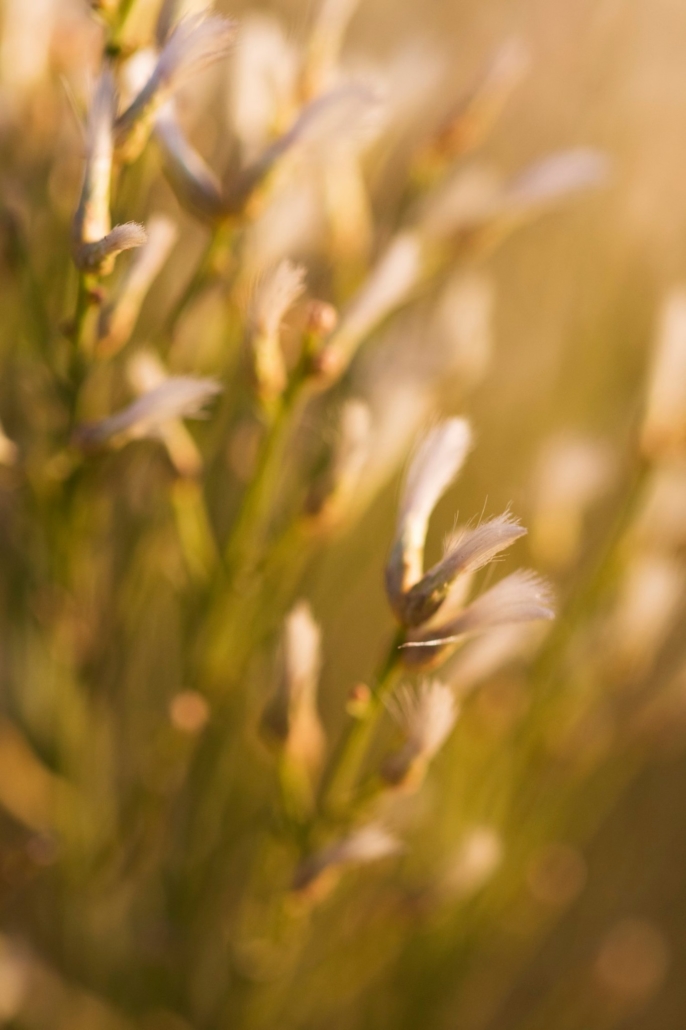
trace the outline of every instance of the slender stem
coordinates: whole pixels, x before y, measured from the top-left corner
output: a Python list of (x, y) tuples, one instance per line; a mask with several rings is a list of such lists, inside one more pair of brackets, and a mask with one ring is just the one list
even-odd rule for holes
[(95, 284), (93, 277), (79, 272), (75, 313), (70, 331), (72, 346), (69, 370), (69, 433), (73, 431), (76, 423), (80, 393), (88, 371), (88, 350), (86, 346), (85, 335), (88, 314), (93, 302), (93, 291)]
[(399, 670), (398, 648), (404, 637), (400, 629), (395, 633), (388, 651), (376, 677), (367, 709), (362, 717), (353, 719), (349, 722), (322, 780), (319, 796), (319, 808), (321, 812), (335, 814), (348, 802), (358, 776), (363, 759), (385, 701), (393, 687)]
[(297, 367), (285, 392), (273, 413), (259, 451), (255, 472), (244, 496), (239, 514), (233, 527), (225, 551), (225, 556), (229, 579), (234, 585), (247, 574), (253, 571), (264, 528), (264, 523), (272, 492), (276, 462), (291, 424), (292, 416), (305, 390), (307, 383), (307, 365), (303, 362)]

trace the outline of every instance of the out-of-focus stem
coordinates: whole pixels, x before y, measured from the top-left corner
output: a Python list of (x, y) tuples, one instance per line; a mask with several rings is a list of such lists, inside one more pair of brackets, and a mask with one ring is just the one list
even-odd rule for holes
[(105, 47), (105, 54), (114, 57), (120, 56), (122, 44), (122, 37), (129, 17), (137, 1), (138, 0), (121, 0), (115, 16), (112, 22), (111, 27)]
[(185, 288), (167, 316), (164, 326), (164, 333), (168, 338), (172, 336), (182, 315), (209, 282), (218, 257), (227, 242), (227, 235), (225, 226), (218, 226), (213, 230), (194, 273)]
[(639, 457), (628, 491), (623, 497), (621, 507), (607, 537), (603, 550), (592, 572), (570, 603), (566, 612), (559, 618), (542, 651), (532, 673), (533, 679), (547, 679), (557, 665), (561, 650), (572, 637), (580, 620), (593, 611), (615, 579), (617, 552), (636, 512), (651, 465), (646, 459)]
[(79, 272), (75, 313), (70, 331), (72, 345), (69, 372), (69, 433), (75, 429), (80, 392), (87, 374), (87, 356), (85, 350), (85, 332), (87, 317), (92, 301), (92, 283), (89, 276)]
[(306, 388), (309, 364), (308, 357), (304, 357), (295, 370), (283, 395), (279, 400), (273, 412), (259, 451), (254, 474), (244, 496), (239, 514), (231, 532), (225, 551), (226, 568), (232, 585), (252, 572), (257, 556), (273, 486), (276, 461), (291, 424), (292, 416)]

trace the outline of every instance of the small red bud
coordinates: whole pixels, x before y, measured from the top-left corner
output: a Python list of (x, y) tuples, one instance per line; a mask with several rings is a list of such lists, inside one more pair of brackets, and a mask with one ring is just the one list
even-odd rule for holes
[(306, 318), (307, 332), (322, 337), (328, 336), (336, 327), (338, 320), (338, 314), (333, 305), (317, 299), (309, 301)]
[(358, 683), (350, 690), (346, 705), (346, 710), (348, 714), (355, 718), (364, 718), (369, 710), (369, 706), (372, 696), (370, 688), (364, 683)]

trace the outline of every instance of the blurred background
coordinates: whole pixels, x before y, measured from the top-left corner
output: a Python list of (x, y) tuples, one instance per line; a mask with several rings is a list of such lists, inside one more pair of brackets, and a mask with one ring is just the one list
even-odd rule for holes
[[(234, 964), (232, 1025), (369, 1030), (459, 1027), (463, 1030), (682, 1030), (686, 1017), (686, 650), (684, 591), (679, 588), (655, 655), (621, 650), (651, 612), (652, 594), (633, 622), (602, 603), (575, 636), (537, 694), (524, 660), (511, 662), (466, 692), (461, 719), (424, 787), (397, 817), (412, 845), (401, 871), (354, 873), (314, 914), (312, 935), (295, 972), (279, 978), (281, 958), (263, 954), (261, 901), (242, 907), (247, 857), (264, 804), (267, 762), (251, 731), (236, 749), (229, 774), (243, 791), (235, 806), (225, 931)], [(531, 529), (515, 559), (552, 577), (560, 596), (561, 625), (627, 505), (650, 363), (665, 296), (686, 282), (686, 69), (686, 6), (672, 0), (361, 0), (346, 36), (342, 62), (353, 69), (384, 70), (415, 134), (423, 116), (468, 93), (500, 47), (514, 38), (528, 51), (528, 70), (478, 155), (509, 175), (555, 150), (591, 145), (610, 157), (610, 174), (605, 185), (535, 220), (391, 323), (357, 360), (343, 389), (371, 396), (386, 374), (431, 380), (431, 413), (467, 414), (477, 440), (458, 485), (439, 504), (428, 544), (433, 557), (454, 521), (511, 507)], [(118, 940), (117, 892), (84, 922), (101, 881), (51, 881), (57, 846), (41, 810), (42, 781), (13, 735), (14, 720), (56, 776), (45, 719), (71, 701), (16, 607), (53, 604), (39, 581), (17, 586), (31, 564), (18, 559), (17, 482), (10, 466), (0, 469), (4, 576), (0, 614), (0, 682), (3, 691), (0, 757), (0, 1019), (9, 1027), (181, 1029), (216, 1024), (177, 1005), (164, 954), (175, 950), (154, 916), (138, 913), (133, 947)], [(56, 320), (68, 275), (68, 225), (78, 198), (82, 151), (73, 113), (97, 71), (99, 31), (84, 0), (2, 0), (0, 8), (0, 181), (5, 229), (0, 277), (0, 419), (39, 475), (44, 454), (30, 443), (31, 433), (51, 420), (30, 354), (30, 316), (17, 284), (12, 218), (21, 219), (44, 290), (48, 315)], [(402, 459), (383, 464), (359, 516), (309, 563), (298, 585), (324, 630), (321, 714), (331, 740), (339, 731), (350, 686), (369, 678), (393, 626), (382, 580), (395, 520)], [(93, 662), (110, 663), (105, 694), (120, 689), (136, 702), (137, 730), (124, 720), (107, 744), (116, 782), (139, 778), (155, 798), (169, 786), (148, 738), (186, 684), (179, 649), (173, 567), (162, 590), (138, 550), (138, 573), (120, 586), (122, 610), (111, 617), (128, 658), (97, 652)], [(153, 160), (126, 192), (127, 218), (160, 207), (180, 220), (184, 242), (143, 312), (138, 340), (153, 338), (157, 309), (184, 279), (206, 231), (181, 212)], [(210, 290), (179, 326), (169, 363), (212, 371), (226, 334), (217, 327), (220, 301)], [(208, 160), (221, 164), (230, 152), (225, 126), (232, 109), (230, 71), (203, 81), (203, 113), (185, 103), (195, 142)], [(369, 160), (368, 179), (380, 246), (392, 226), (403, 152), (399, 146)], [(219, 4), (236, 19), (272, 18), (295, 48), (306, 40), (316, 4), (293, 2)], [(159, 471), (149, 452), (139, 445), (116, 456), (112, 477), (129, 478), (140, 495), (134, 521), (155, 522)], [(255, 659), (239, 717), (255, 720), (273, 658), (272, 637)], [(559, 527), (560, 505), (574, 506), (575, 473), (554, 475), (579, 460), (581, 525)], [(415, 409), (402, 392), (387, 428), (389, 454)], [(457, 342), (449, 371), (427, 356), (447, 324)], [(210, 994), (223, 952), (212, 952), (192, 991)], [(686, 505), (675, 514), (676, 563), (686, 542)], [(179, 727), (158, 745), (173, 775)], [(324, 288), (329, 281), (307, 241), (298, 246)], [(99, 960), (111, 933), (118, 959)], [(237, 483), (242, 475), (229, 446), (227, 462)], [(63, 930), (68, 909), (77, 925), (73, 938)], [(118, 531), (113, 521), (100, 525), (101, 540)], [(109, 611), (101, 610), (99, 632), (107, 634)], [(90, 933), (93, 962), (81, 960)], [(41, 546), (28, 532), (24, 549)], [(132, 988), (124, 971), (137, 965)]]

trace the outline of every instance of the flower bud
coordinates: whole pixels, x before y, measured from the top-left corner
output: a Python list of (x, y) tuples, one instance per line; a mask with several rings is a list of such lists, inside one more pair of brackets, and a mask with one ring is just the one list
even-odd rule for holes
[(280, 396), (287, 384), (287, 376), (280, 338), (283, 319), (304, 291), (305, 269), (301, 266), (285, 260), (264, 276), (255, 291), (249, 316), (248, 344), (253, 374), (258, 395), (263, 402), (270, 403)]
[(125, 157), (130, 160), (137, 156), (143, 146), (156, 114), (165, 102), (187, 81), (208, 66), (225, 56), (233, 40), (235, 32), (234, 23), (219, 16), (196, 16), (185, 18), (176, 25), (167, 40), (147, 81), (131, 103), (115, 122), (115, 140), (118, 148), (125, 148)]
[(316, 708), (316, 696), (321, 664), (321, 636), (319, 627), (313, 618), (309, 606), (302, 601), (290, 612), (285, 621), (283, 634), (280, 672), (276, 690), (262, 717), (262, 729), (284, 752), (290, 763), (310, 776), (318, 770), (323, 754), (324, 734)]

